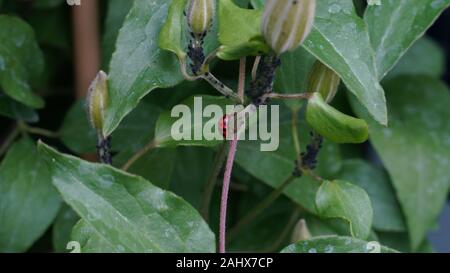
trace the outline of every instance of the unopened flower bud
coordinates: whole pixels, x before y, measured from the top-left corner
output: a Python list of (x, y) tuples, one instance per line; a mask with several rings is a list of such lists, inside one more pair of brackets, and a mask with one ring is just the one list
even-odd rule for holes
[(302, 219), (298, 221), (293, 231), (292, 238), (291, 240), (293, 244), (301, 241), (312, 239), (310, 238), (312, 237), (306, 222), (304, 219)]
[(333, 70), (329, 68), (321, 62), (317, 61), (314, 65), (310, 74), (308, 88), (308, 92), (314, 93), (319, 92), (327, 103), (331, 102), (337, 93), (340, 82), (340, 78)]
[(287, 51), (296, 49), (297, 47), (301, 45), (309, 34), (313, 25), (316, 7), (316, 0), (267, 0), (262, 20), (262, 32), (266, 41), (275, 53), (279, 55)]
[(102, 130), (105, 117), (106, 110), (108, 103), (108, 88), (107, 77), (106, 72), (100, 71), (89, 87), (87, 102), (88, 113), (90, 122), (92, 127), (98, 131)]
[(187, 6), (186, 17), (187, 15), (188, 25), (192, 34), (195, 38), (202, 39), (210, 28), (215, 15), (215, 0), (189, 0)]

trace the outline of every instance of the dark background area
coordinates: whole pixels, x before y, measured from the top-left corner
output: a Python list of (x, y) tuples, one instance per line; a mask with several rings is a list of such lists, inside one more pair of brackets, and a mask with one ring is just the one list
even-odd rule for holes
[[(446, 53), (447, 61), (447, 66), (446, 73), (444, 77), (448, 85), (450, 85), (450, 11), (448, 8), (444, 13), (428, 32), (429, 37), (430, 36), (441, 45), (444, 49)], [(437, 230), (430, 233), (429, 239), (430, 239), (434, 247), (437, 252), (446, 253), (450, 253), (450, 202), (448, 202), (445, 208), (442, 212), (439, 222), (439, 226)]]
[(430, 36), (436, 41), (445, 49), (447, 57), (447, 67), (445, 77), (446, 82), (450, 85), (450, 11), (448, 8), (444, 13), (439, 19), (432, 27), (427, 34)]

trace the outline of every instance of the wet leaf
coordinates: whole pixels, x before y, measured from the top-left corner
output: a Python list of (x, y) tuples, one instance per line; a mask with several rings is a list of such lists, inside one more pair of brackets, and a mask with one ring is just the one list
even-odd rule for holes
[(40, 153), (45, 159), (50, 170), (53, 182), (65, 200), (77, 213), (82, 219), (82, 223), (87, 230), (77, 233), (77, 227), (72, 237), (81, 243), (83, 252), (97, 252), (101, 251), (114, 252), (211, 252), (215, 251), (215, 242), (214, 235), (198, 213), (180, 197), (159, 188), (142, 178), (125, 173), (106, 165), (89, 163), (77, 158), (61, 154), (40, 142), (39, 147)]

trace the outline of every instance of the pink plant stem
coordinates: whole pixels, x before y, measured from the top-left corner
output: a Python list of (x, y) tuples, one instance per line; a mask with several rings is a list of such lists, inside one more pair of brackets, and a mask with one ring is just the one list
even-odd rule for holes
[[(231, 143), (226, 164), (223, 183), (222, 193), (221, 200), (220, 217), (219, 238), (219, 253), (226, 253), (226, 223), (227, 215), (228, 199), (230, 183), (235, 156), (237, 149), (238, 140), (238, 136), (234, 133), (234, 137)], [(240, 60), (239, 72), (238, 89), (238, 96), (242, 102), (244, 100), (245, 78), (246, 61), (246, 57), (242, 57)]]
[(226, 165), (223, 183), (222, 194), (221, 198), (220, 219), (219, 244), (219, 253), (225, 253), (226, 233), (226, 225), (227, 209), (228, 197), (231, 175), (235, 156), (237, 148), (238, 139), (236, 138), (232, 140), (229, 151), (227, 160)]

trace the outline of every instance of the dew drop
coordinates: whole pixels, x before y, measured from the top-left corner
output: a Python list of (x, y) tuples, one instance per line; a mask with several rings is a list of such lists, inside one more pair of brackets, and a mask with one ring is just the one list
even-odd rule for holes
[(317, 253), (317, 250), (314, 248), (312, 248), (308, 250), (308, 253)]
[(334, 249), (334, 247), (330, 245), (328, 245), (326, 246), (324, 251), (326, 252), (324, 253), (333, 253)]
[(328, 10), (329, 13), (334, 14), (339, 13), (341, 10), (341, 6), (339, 4), (335, 3), (331, 5), (330, 6)]
[(431, 3), (431, 6), (433, 9), (437, 9), (441, 8), (444, 3), (444, 0), (436, 0)]

